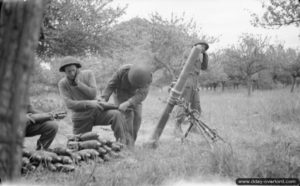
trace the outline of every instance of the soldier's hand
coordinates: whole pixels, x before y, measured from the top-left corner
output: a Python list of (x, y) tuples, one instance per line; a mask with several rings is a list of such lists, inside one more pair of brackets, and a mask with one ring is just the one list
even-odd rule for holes
[(80, 79), (76, 78), (75, 77), (74, 82), (76, 85), (78, 87), (84, 84), (80, 81), (78, 80)]
[(120, 104), (118, 109), (121, 111), (125, 112), (128, 108), (130, 105), (131, 104), (127, 101), (124, 102)]
[(202, 41), (195, 43), (194, 46), (195, 47), (201, 50), (201, 53), (206, 52), (204, 51), (208, 50), (209, 46), (207, 42), (203, 41)]
[(71, 86), (76, 87), (78, 85), (76, 81), (75, 82), (75, 78), (74, 80), (70, 80), (68, 79), (69, 82)]
[(54, 113), (53, 115), (54, 119), (62, 119), (66, 117), (67, 113), (66, 112), (63, 112), (59, 113)]
[(31, 117), (31, 113), (27, 113), (29, 114), (26, 114), (27, 119), (32, 123), (35, 124), (36, 123), (34, 119)]
[(54, 117), (56, 119), (61, 119), (65, 118), (66, 115), (59, 114), (55, 114)]
[(168, 88), (168, 92), (172, 91), (171, 90), (175, 85), (177, 81), (173, 81), (169, 86)]
[(101, 97), (97, 99), (99, 100), (97, 101), (102, 102), (107, 102), (105, 98)]
[(195, 46), (193, 47), (195, 47), (199, 49), (200, 49), (201, 53), (205, 52), (205, 46), (200, 44)]
[(96, 108), (102, 111), (105, 109), (99, 104), (98, 100), (92, 100), (88, 102), (87, 107), (89, 108), (96, 109)]

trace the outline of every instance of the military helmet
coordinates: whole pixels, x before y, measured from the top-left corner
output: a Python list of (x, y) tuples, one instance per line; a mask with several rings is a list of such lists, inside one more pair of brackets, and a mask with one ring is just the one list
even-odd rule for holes
[(74, 65), (78, 68), (82, 68), (81, 67), (80, 61), (76, 59), (77, 58), (70, 56), (66, 56), (68, 57), (64, 57), (61, 61), (61, 65), (59, 69), (60, 72), (64, 72), (65, 71), (65, 67), (72, 65)]
[(197, 41), (193, 46), (200, 45), (204, 45), (205, 47), (205, 51), (209, 49), (209, 46), (207, 42), (203, 41), (199, 41), (201, 40)]
[(133, 87), (140, 88), (144, 87), (148, 84), (150, 84), (152, 80), (152, 76), (151, 69), (149, 66), (145, 65), (132, 65), (129, 70), (128, 75), (128, 79), (130, 83)]

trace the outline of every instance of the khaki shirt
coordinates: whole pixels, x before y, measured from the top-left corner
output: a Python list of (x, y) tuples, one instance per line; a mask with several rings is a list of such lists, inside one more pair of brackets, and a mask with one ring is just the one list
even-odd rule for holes
[(62, 98), (68, 109), (72, 110), (72, 119), (77, 119), (81, 120), (90, 118), (92, 113), (92, 109), (87, 109), (87, 105), (90, 100), (96, 100), (96, 91), (93, 91), (97, 88), (96, 85), (96, 81), (93, 73), (89, 70), (84, 70), (82, 71), (78, 71), (77, 77), (79, 81), (85, 85), (86, 85), (86, 89), (84, 90), (80, 89), (76, 86), (72, 86), (68, 79), (65, 77), (59, 81), (58, 86), (60, 94)]
[[(200, 70), (206, 70), (208, 65), (208, 60), (203, 60), (197, 59), (192, 72), (190, 72), (190, 74), (186, 82), (186, 88), (191, 88), (196, 89), (198, 86), (198, 81), (200, 73)], [(205, 52), (203, 55), (203, 58), (207, 58), (207, 54)]]
[(132, 65), (128, 64), (130, 65), (125, 65), (120, 68), (112, 77), (104, 90), (102, 96), (107, 101), (114, 92), (116, 100), (118, 103), (116, 104), (124, 103), (122, 102), (128, 101), (130, 104), (130, 106), (135, 106), (142, 103), (141, 102), (147, 97), (149, 91), (149, 87), (152, 80), (150, 81), (148, 85), (142, 88), (134, 88), (130, 83), (128, 79), (128, 73)]

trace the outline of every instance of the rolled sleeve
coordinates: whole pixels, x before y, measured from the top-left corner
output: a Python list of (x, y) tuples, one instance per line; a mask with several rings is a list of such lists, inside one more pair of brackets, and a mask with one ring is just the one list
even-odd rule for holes
[(103, 92), (102, 96), (101, 96), (104, 100), (108, 101), (110, 97), (113, 92), (114, 91), (115, 91), (120, 83), (120, 73), (118, 70), (118, 73), (117, 71), (109, 81)]
[(136, 94), (129, 99), (128, 101), (130, 104), (131, 105), (135, 106), (139, 104), (146, 99), (147, 96), (149, 91), (149, 86), (148, 86), (144, 88), (137, 89)]
[(81, 83), (81, 84), (78, 88), (83, 94), (87, 96), (88, 99), (94, 99), (96, 97), (97, 93), (97, 89), (96, 82), (94, 74), (93, 74), (92, 71), (88, 72), (88, 80), (87, 85), (83, 83)]
[(203, 60), (201, 64), (201, 70), (207, 70), (208, 66), (208, 56), (206, 52), (204, 53), (203, 54)]
[(82, 100), (73, 100), (71, 95), (68, 91), (62, 80), (61, 82), (59, 82), (58, 86), (60, 94), (60, 95), (62, 98), (68, 109), (75, 111), (85, 111), (87, 107), (88, 101)]
[(26, 112), (29, 113), (33, 114), (40, 113), (42, 112), (34, 108), (29, 98), (29, 96), (26, 101), (26, 110), (27, 108)]

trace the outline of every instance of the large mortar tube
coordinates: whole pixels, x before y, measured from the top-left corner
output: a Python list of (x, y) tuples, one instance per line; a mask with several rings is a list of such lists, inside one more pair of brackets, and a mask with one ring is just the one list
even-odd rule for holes
[(185, 64), (182, 71), (181, 72), (177, 81), (173, 88), (172, 88), (168, 99), (167, 104), (153, 133), (148, 144), (154, 148), (157, 147), (159, 138), (161, 135), (163, 130), (176, 103), (176, 100), (179, 98), (183, 91), (188, 77), (189, 77), (190, 72), (194, 70), (195, 64), (196, 61), (199, 55), (205, 51), (205, 49), (204, 45), (197, 45), (193, 47)]

